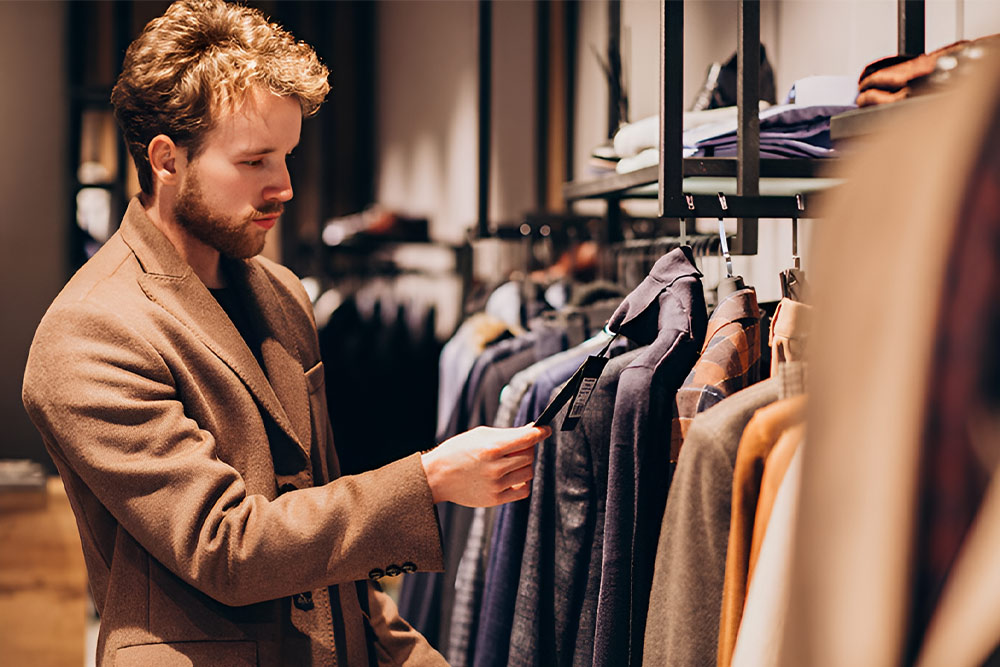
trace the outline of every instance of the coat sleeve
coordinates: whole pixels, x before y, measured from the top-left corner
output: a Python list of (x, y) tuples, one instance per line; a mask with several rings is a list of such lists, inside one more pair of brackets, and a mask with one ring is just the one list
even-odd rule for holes
[(442, 655), (430, 645), (424, 637), (399, 615), (397, 607), (391, 597), (368, 582), (370, 618), (371, 626), (375, 636), (375, 651), (378, 664), (387, 666), (404, 666), (424, 667), (439, 665), (446, 667), (448, 663)]
[(167, 364), (153, 345), (118, 314), (83, 300), (50, 309), (39, 328), (27, 362), (23, 391), (24, 406), (52, 452), (68, 464), (114, 519), (155, 558), (191, 585), (226, 605), (245, 605), (344, 582), (366, 579), (371, 569), (409, 560), (422, 569), (440, 569), (443, 561), (435, 509), (418, 454), (362, 475), (343, 477), (323, 486), (292, 491), (273, 499), (248, 492), (240, 472), (217, 457), (215, 437), (186, 414)]

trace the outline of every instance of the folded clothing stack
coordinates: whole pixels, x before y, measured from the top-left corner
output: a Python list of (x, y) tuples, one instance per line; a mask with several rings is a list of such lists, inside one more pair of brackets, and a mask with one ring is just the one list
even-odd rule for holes
[[(833, 152), (829, 130), (831, 116), (853, 109), (855, 105), (824, 105), (804, 106), (792, 104), (772, 107), (760, 113), (760, 156), (766, 158), (828, 158)], [(691, 151), (691, 155), (701, 157), (734, 157), (737, 151), (737, 131), (735, 122), (696, 129), (684, 134), (685, 151)]]
[[(834, 154), (829, 131), (831, 116), (856, 108), (851, 104), (821, 104), (806, 106), (795, 104), (785, 104), (763, 109), (760, 113), (760, 156), (767, 158), (816, 158), (829, 157)], [(734, 115), (721, 121), (698, 126), (683, 132), (683, 156), (688, 157), (734, 157), (737, 150), (737, 119)], [(629, 141), (619, 141), (619, 137), (630, 128), (624, 127), (615, 138), (615, 148), (635, 151), (620, 158), (616, 169), (617, 173), (627, 173), (659, 163), (659, 150), (653, 147), (634, 150), (644, 143), (635, 137), (635, 131), (643, 128), (633, 128), (626, 137)], [(648, 147), (655, 146), (658, 138), (658, 123), (646, 123)]]

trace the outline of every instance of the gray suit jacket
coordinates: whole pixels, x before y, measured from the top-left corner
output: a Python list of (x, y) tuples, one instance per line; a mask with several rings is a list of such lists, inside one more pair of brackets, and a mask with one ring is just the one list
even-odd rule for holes
[(568, 410), (566, 405), (553, 421), (554, 435), (539, 448), (531, 500), (531, 510), (521, 567), (508, 665), (535, 665), (542, 667), (570, 665), (581, 666), (591, 665), (601, 571), (611, 423), (620, 372), (642, 352), (642, 348), (624, 354), (609, 361), (593, 391), (585, 413), (574, 431), (558, 431)]
[(778, 399), (777, 380), (769, 379), (736, 393), (720, 403), (695, 417), (684, 441), (667, 500), (657, 551), (644, 640), (643, 665), (699, 667), (716, 663), (719, 625), (731, 512), (733, 472), (738, 445), (745, 426), (757, 409)]

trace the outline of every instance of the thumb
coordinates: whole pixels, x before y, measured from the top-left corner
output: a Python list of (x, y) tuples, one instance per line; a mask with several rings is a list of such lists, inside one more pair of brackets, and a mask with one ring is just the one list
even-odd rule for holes
[(499, 446), (498, 451), (501, 455), (522, 450), (532, 446), (551, 435), (551, 429), (546, 426), (536, 426), (531, 424), (517, 428), (506, 429), (504, 434), (508, 438)]

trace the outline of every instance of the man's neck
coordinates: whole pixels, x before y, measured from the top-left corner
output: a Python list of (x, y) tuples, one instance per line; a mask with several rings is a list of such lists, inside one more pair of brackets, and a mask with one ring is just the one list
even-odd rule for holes
[(175, 220), (168, 206), (163, 203), (162, 198), (141, 195), (141, 201), (150, 220), (166, 237), (203, 283), (209, 288), (220, 288), (226, 286), (220, 263), (220, 253), (193, 236)]

